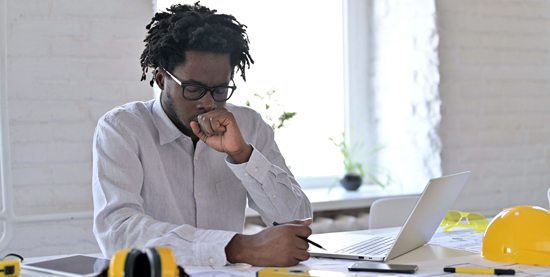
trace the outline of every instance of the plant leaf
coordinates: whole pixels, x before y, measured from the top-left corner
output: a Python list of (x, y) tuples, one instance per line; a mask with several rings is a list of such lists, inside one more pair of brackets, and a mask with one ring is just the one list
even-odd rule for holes
[(339, 178), (335, 179), (336, 180), (332, 183), (327, 192), (327, 196), (331, 191), (334, 187), (335, 187), (339, 180), (337, 179)]
[(385, 185), (377, 179), (374, 175), (369, 172), (367, 172), (368, 177), (372, 180), (377, 184), (383, 188), (385, 188)]

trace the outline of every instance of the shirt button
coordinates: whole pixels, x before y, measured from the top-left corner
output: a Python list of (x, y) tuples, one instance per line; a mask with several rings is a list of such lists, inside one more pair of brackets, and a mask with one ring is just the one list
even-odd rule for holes
[(275, 193), (273, 196), (272, 194), (272, 198), (275, 199), (276, 197)]
[(256, 173), (260, 172), (259, 171), (258, 168), (254, 168), (253, 172)]
[(196, 194), (200, 197), (201, 196), (201, 192), (199, 192)]
[(243, 174), (247, 177), (250, 175), (248, 174), (250, 173), (246, 172)]
[(211, 257), (209, 260), (210, 263), (213, 264), (214, 264), (215, 261), (214, 258)]
[(194, 160), (195, 158), (195, 161), (198, 161), (198, 156), (195, 156)]

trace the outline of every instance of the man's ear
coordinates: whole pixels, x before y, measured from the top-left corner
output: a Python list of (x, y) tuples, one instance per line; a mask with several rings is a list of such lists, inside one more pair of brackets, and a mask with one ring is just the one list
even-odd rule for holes
[(163, 90), (164, 90), (164, 83), (165, 77), (164, 79), (165, 74), (164, 71), (163, 71), (159, 68), (160, 69), (156, 69), (154, 73), (154, 78), (155, 82), (160, 89)]

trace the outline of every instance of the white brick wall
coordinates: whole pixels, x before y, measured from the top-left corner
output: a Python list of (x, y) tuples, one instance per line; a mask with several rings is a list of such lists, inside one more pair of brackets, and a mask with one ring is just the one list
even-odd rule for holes
[(371, 46), (372, 86), (375, 102), (378, 141), (388, 146), (380, 152), (380, 162), (390, 169), (401, 181), (402, 186), (406, 188), (414, 187), (414, 192), (421, 192), (429, 178), (441, 176), (440, 156), (441, 146), (437, 130), (440, 119), (439, 107), (440, 103), (437, 87), (439, 81), (437, 47), (438, 37), (435, 18), (436, 12), (433, 0), (375, 0), (373, 6), (373, 15), (371, 29), (373, 33)]
[(85, 216), (64, 220), (62, 214), (92, 214), (91, 180), (91, 146), (94, 129), (100, 116), (117, 105), (137, 100), (150, 100), (154, 94), (147, 82), (139, 82), (141, 75), (139, 60), (146, 31), (145, 27), (153, 14), (152, 0), (92, 0), (81, 1), (59, 0), (7, 0), (7, 22), (8, 88), (14, 212), (17, 217), (14, 236), (8, 247), (1, 253), (16, 252), (27, 257), (68, 253), (98, 253), (99, 249), (92, 233), (91, 217)]
[(548, 209), (549, 205), (546, 193), (550, 185), (550, 3), (546, 1), (436, 1), (440, 41), (439, 45), (441, 113), (442, 117), (440, 131), (443, 147), (441, 154), (443, 173), (447, 174), (472, 169), (472, 175), (455, 204), (455, 208), (467, 211), (480, 211), (490, 214), (515, 205), (538, 205)]

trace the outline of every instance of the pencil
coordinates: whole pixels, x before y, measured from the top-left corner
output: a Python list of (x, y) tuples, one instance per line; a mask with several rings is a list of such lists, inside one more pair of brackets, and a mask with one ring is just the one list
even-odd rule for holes
[[(298, 237), (315, 246), (326, 251), (327, 251), (326, 249), (317, 243), (314, 242), (305, 237), (298, 236)], [(273, 226), (281, 225), (278, 222), (274, 221), (273, 222)]]
[(483, 274), (502, 275), (515, 275), (515, 270), (511, 269), (503, 269), (481, 268), (461, 268), (445, 267), (443, 272), (458, 273)]

